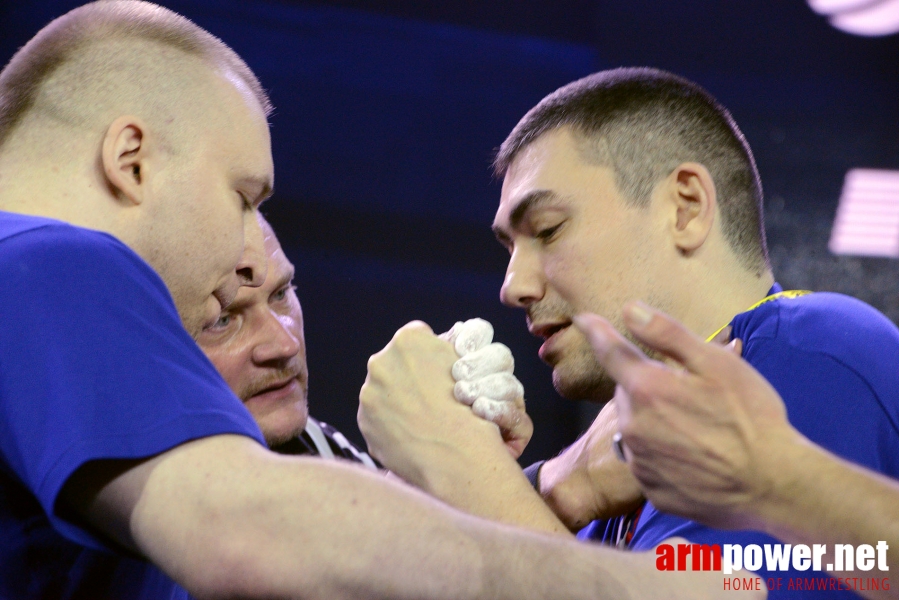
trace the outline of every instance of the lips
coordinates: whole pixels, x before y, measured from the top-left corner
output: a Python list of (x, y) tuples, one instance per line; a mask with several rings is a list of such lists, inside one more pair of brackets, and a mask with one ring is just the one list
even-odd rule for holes
[(549, 362), (549, 358), (562, 335), (571, 326), (572, 322), (568, 320), (563, 321), (536, 323), (529, 324), (529, 331), (537, 337), (544, 338), (544, 342), (537, 353), (543, 361)]
[(298, 373), (288, 378), (281, 379), (273, 383), (270, 383), (264, 387), (258, 388), (248, 395), (248, 399), (254, 398), (285, 395), (293, 392), (294, 385), (299, 386)]
[(528, 328), (532, 335), (546, 339), (547, 339), (555, 334), (571, 325), (571, 321), (564, 321), (566, 322), (540, 324), (536, 325), (532, 325)]

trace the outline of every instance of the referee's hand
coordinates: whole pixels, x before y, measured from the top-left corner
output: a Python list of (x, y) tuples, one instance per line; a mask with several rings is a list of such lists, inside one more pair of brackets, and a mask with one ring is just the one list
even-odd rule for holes
[(726, 347), (705, 343), (672, 318), (636, 301), (624, 307), (624, 322), (637, 340), (666, 358), (665, 363), (648, 358), (601, 317), (587, 314), (578, 316), (574, 322), (586, 334), (600, 363), (619, 384), (616, 400), (625, 454), (632, 470), (648, 498), (662, 511), (676, 514), (720, 528), (746, 528), (756, 522), (782, 455), (780, 450), (802, 438), (787, 422), (785, 407), (779, 395), (761, 375), (739, 357), (741, 347), (738, 339)]

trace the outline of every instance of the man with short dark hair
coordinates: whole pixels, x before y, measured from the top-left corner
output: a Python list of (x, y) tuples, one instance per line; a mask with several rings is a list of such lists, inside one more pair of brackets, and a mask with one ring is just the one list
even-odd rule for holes
[[(493, 230), (511, 255), (500, 297), (505, 304), (526, 310), (529, 331), (545, 340), (538, 353), (553, 369), (554, 386), (566, 397), (604, 402), (612, 398), (616, 383), (599, 364), (586, 338), (572, 323), (577, 314), (590, 311), (607, 318), (618, 331), (633, 340), (621, 317), (621, 306), (636, 298), (671, 314), (697, 335), (710, 340), (722, 334), (743, 340), (744, 355), (782, 394), (793, 425), (811, 440), (848, 459), (894, 477), (899, 475), (899, 374), (893, 357), (899, 356), (899, 332), (885, 317), (857, 300), (834, 294), (782, 290), (775, 282), (767, 261), (759, 177), (749, 147), (729, 113), (698, 85), (661, 70), (633, 68), (604, 71), (572, 83), (547, 96), (520, 121), (499, 150), (495, 170), (505, 178)], [(623, 463), (614, 459), (611, 442), (615, 427), (614, 404), (608, 405), (586, 435), (560, 456), (530, 470), (547, 502), (573, 530), (594, 519), (618, 516), (640, 502), (639, 489)], [(722, 532), (660, 511), (648, 502), (625, 518), (595, 521), (579, 535), (644, 551), (675, 534), (705, 544), (763, 544), (777, 541), (758, 532)], [(430, 474), (425, 482), (479, 469), (476, 456), (456, 453), (414, 463), (416, 469)], [(445, 494), (448, 485), (424, 488), (479, 515), (515, 503), (490, 494)], [(417, 447), (387, 422), (389, 414), (374, 418), (366, 416), (369, 448)], [(410, 467), (392, 451), (373, 455), (400, 474)], [(825, 577), (825, 573), (767, 572), (763, 566), (760, 575)]]

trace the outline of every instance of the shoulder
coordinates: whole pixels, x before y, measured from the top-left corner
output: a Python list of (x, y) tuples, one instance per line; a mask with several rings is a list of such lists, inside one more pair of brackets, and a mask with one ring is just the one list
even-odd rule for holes
[(878, 353), (880, 362), (894, 360), (899, 356), (899, 329), (879, 311), (857, 299), (837, 293), (819, 292), (795, 298), (786, 298), (764, 304), (754, 310), (735, 316), (733, 336), (741, 338), (749, 351), (753, 344), (765, 341), (775, 344), (771, 348), (780, 348), (786, 351), (806, 350), (829, 356), (836, 360), (851, 363), (863, 361), (867, 357)]
[(812, 441), (845, 458), (893, 476), (899, 475), (899, 330), (883, 315), (865, 303), (844, 295), (829, 293), (816, 293), (801, 297), (771, 302), (734, 319), (734, 336), (744, 341), (743, 357), (765, 377), (783, 397), (791, 423)]
[[(0, 221), (0, 260), (8, 267), (16, 268), (22, 275), (38, 275), (45, 272), (53, 272), (86, 264), (101, 265), (105, 267), (115, 266), (144, 272), (153, 271), (136, 253), (116, 238), (106, 233), (75, 226), (55, 220), (18, 215), (9, 219), (5, 215)], [(79, 273), (83, 277), (90, 273)]]
[[(49, 219), (0, 212), (0, 268), (15, 284), (0, 289), (0, 297), (24, 309), (33, 310), (51, 306), (56, 300), (66, 305), (82, 301), (96, 304), (104, 298), (114, 298), (116, 303), (129, 297), (143, 305), (158, 304), (168, 312), (171, 299), (167, 288), (159, 276), (140, 256), (119, 240), (108, 234)], [(40, 298), (43, 302), (20, 302), (22, 298)]]

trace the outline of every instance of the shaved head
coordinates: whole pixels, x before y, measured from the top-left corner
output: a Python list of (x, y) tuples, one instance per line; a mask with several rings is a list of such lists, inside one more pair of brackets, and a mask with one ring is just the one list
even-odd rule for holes
[(61, 127), (98, 132), (119, 114), (132, 113), (146, 119), (174, 145), (179, 135), (190, 135), (190, 124), (200, 125), (209, 95), (196, 92), (215, 73), (248, 90), (258, 101), (267, 116), (271, 109), (268, 98), (250, 69), (233, 51), (217, 38), (183, 17), (154, 4), (127, 0), (108, 0), (84, 5), (53, 21), (17, 52), (0, 75), (0, 151), (11, 138), (21, 134), (32, 149)]
[(180, 15), (154, 4), (132, 0), (104, 0), (84, 5), (51, 22), (15, 54), (0, 74), (0, 210), (46, 216), (113, 235), (140, 255), (165, 280), (188, 331), (195, 334), (230, 302), (241, 285), (259, 285), (265, 277), (265, 259), (261, 231), (254, 215), (258, 205), (271, 194), (274, 177), (267, 117), (271, 109), (268, 98), (248, 66), (220, 40)]

